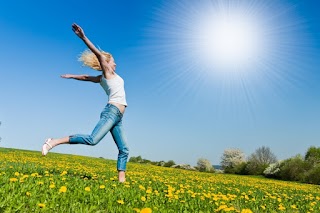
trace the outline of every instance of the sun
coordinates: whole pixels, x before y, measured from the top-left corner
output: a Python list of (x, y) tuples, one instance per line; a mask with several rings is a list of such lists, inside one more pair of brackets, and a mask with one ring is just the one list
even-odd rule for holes
[(248, 66), (253, 61), (255, 57), (259, 56), (260, 51), (263, 47), (263, 39), (258, 24), (248, 15), (247, 15), (234, 11), (231, 13), (220, 13), (212, 15), (210, 14), (204, 17), (202, 17), (196, 22), (193, 30), (194, 36), (193, 44), (197, 54), (201, 55), (202, 63), (206, 64), (209, 66), (218, 67), (219, 69), (226, 70), (233, 68), (237, 68)]
[[(305, 45), (308, 41), (303, 29), (303, 22), (295, 13), (295, 8), (292, 4), (281, 1), (238, 0), (202, 0), (200, 1), (164, 1), (155, 12), (154, 20), (148, 29), (145, 50), (151, 51), (161, 69), (161, 74), (165, 75), (176, 85), (176, 80), (183, 82), (188, 91), (197, 91), (201, 88), (211, 88), (220, 93), (216, 96), (249, 99), (254, 104), (259, 88), (263, 91), (276, 91), (285, 82), (291, 83), (291, 73), (298, 73), (296, 64), (308, 49)], [(169, 83), (160, 85), (163, 86)]]

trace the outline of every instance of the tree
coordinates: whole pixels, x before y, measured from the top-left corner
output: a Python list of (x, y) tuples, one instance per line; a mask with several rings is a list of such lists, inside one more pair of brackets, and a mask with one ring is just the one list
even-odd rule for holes
[(162, 166), (166, 167), (170, 167), (176, 164), (175, 163), (173, 160), (169, 160), (168, 162), (164, 163), (164, 165)]
[(201, 159), (198, 159), (197, 163), (197, 167), (199, 170), (199, 171), (203, 172), (207, 172), (214, 171), (214, 170), (209, 160), (203, 158), (199, 158)]
[(280, 167), (280, 171), (279, 173), (280, 179), (284, 180), (295, 181), (304, 181), (308, 170), (310, 170), (308, 163), (305, 161), (304, 160), (301, 155), (297, 155), (297, 156), (287, 159), (283, 161)]
[(141, 156), (136, 156), (138, 157), (130, 157), (129, 162), (141, 163), (143, 160)]
[(221, 163), (220, 163), (223, 170), (227, 173), (232, 173), (236, 172), (234, 170), (236, 167), (244, 162), (245, 162), (245, 154), (239, 149), (226, 149), (223, 154), (221, 158)]
[(305, 160), (310, 163), (314, 166), (315, 166), (315, 165), (320, 163), (320, 147), (311, 146), (307, 151), (306, 155), (305, 156)]
[(263, 147), (258, 148), (254, 153), (250, 155), (248, 159), (247, 170), (249, 174), (256, 175), (262, 175), (264, 171), (269, 165), (274, 163), (277, 162), (277, 158), (276, 157), (272, 152), (269, 147), (261, 146)]

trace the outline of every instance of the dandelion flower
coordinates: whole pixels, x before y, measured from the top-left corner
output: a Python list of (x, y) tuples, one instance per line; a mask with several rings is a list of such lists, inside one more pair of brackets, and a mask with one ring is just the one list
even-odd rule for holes
[(99, 185), (101, 186), (98, 188), (103, 189), (105, 188), (105, 185)]
[(141, 190), (145, 190), (145, 187), (141, 185), (139, 185), (139, 187)]
[(41, 208), (45, 208), (45, 204), (41, 203), (40, 203), (37, 205)]
[(295, 205), (291, 205), (292, 210), (293, 209), (297, 209), (297, 206)]
[(280, 211), (287, 209), (282, 205), (280, 204), (278, 208), (280, 210), (282, 210)]
[(60, 193), (65, 193), (67, 191), (67, 187), (66, 186), (62, 186), (59, 190)]
[(16, 178), (10, 178), (10, 182), (15, 182), (19, 180)]
[(241, 213), (254, 213), (249, 209), (242, 209)]
[(26, 192), (26, 196), (31, 196), (31, 193), (30, 192)]
[(63, 176), (67, 174), (67, 171), (63, 171), (60, 175), (61, 176)]
[(142, 213), (152, 213), (152, 209), (150, 208), (144, 208), (139, 212)]
[(91, 191), (90, 187), (85, 187), (85, 191), (89, 191), (87, 192)]
[(143, 202), (146, 201), (146, 197), (142, 196), (141, 199)]
[(124, 204), (124, 201), (122, 200), (117, 200), (117, 203), (122, 204)]

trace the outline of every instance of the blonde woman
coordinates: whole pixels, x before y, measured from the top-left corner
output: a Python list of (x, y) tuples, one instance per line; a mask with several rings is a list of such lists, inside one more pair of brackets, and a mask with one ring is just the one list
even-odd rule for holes
[(100, 142), (109, 131), (110, 131), (119, 151), (118, 156), (117, 166), (119, 181), (124, 183), (125, 179), (126, 164), (128, 158), (129, 150), (126, 143), (127, 141), (122, 124), (122, 118), (127, 105), (123, 79), (118, 75), (115, 72), (116, 65), (114, 59), (111, 54), (98, 50), (93, 44), (85, 35), (83, 30), (78, 24), (73, 24), (72, 29), (77, 36), (85, 43), (90, 50), (86, 51), (81, 55), (80, 59), (85, 65), (90, 67), (95, 70), (102, 71), (102, 75), (95, 76), (67, 74), (60, 76), (63, 78), (70, 79), (74, 79), (82, 81), (88, 81), (100, 84), (108, 96), (108, 102), (107, 104), (101, 113), (99, 122), (97, 124), (90, 135), (78, 134), (56, 139), (50, 138), (46, 139), (46, 140), (42, 147), (42, 155), (44, 156), (54, 147), (61, 144), (82, 144), (94, 146)]

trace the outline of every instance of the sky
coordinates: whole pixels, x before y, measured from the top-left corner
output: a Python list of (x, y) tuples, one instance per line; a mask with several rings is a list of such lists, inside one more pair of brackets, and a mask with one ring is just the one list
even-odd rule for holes
[[(0, 1), (0, 95), (1, 147), (36, 150), (41, 154), (41, 146), (47, 137), (57, 138), (79, 133), (87, 134), (92, 131), (108, 99), (99, 84), (59, 78), (63, 73), (99, 75), (99, 72), (82, 66), (78, 59), (79, 54), (86, 49), (85, 44), (71, 31), (71, 23), (77, 23), (82, 27), (87, 37), (97, 46), (113, 55), (117, 64), (117, 73), (124, 79), (128, 105), (123, 120), (131, 156), (140, 156), (153, 161), (173, 160), (177, 163), (196, 165), (198, 158), (206, 158), (213, 164), (219, 164), (225, 149), (239, 149), (248, 156), (261, 146), (268, 146), (280, 161), (299, 154), (304, 155), (309, 146), (320, 146), (320, 15), (317, 10), (320, 6), (318, 1), (279, 0), (265, 1), (252, 0), (236, 1), (207, 0), (193, 1), (163, 0), (157, 1), (125, 0), (71, 1), (29, 1)], [(53, 152), (117, 159), (118, 151), (109, 133), (97, 146), (73, 145), (62, 145), (54, 148)]]

